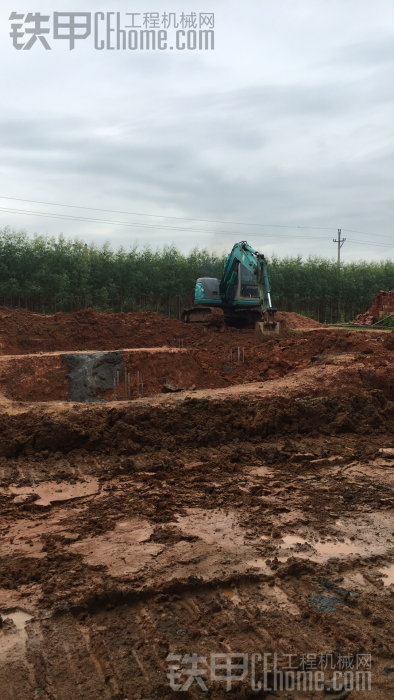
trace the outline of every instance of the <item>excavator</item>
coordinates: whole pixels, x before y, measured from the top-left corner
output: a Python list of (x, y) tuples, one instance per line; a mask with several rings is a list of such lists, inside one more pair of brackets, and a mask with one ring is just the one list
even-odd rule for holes
[(183, 311), (182, 320), (186, 323), (196, 323), (219, 328), (225, 325), (239, 328), (259, 322), (263, 322), (264, 331), (276, 331), (277, 324), (274, 319), (276, 310), (272, 306), (270, 284), (265, 257), (252, 248), (245, 240), (235, 244), (230, 254), (226, 257), (223, 273), (221, 280), (206, 277), (197, 279), (195, 290), (194, 307)]

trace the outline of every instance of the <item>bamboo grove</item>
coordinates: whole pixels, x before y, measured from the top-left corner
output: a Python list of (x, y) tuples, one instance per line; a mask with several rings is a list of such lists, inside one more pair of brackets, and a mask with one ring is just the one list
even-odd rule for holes
[[(117, 312), (148, 310), (178, 317), (182, 309), (193, 305), (195, 280), (205, 275), (221, 277), (224, 257), (211, 254), (195, 247), (188, 255), (183, 255), (171, 244), (160, 250), (132, 247), (127, 251), (122, 248), (114, 251), (108, 244), (99, 247), (63, 238), (39, 237), (31, 238), (23, 231), (13, 231), (7, 228), (0, 232), (0, 305), (12, 308), (22, 308), (41, 313), (71, 312), (90, 307)], [(303, 260), (301, 256), (281, 258), (271, 257), (268, 261), (274, 303), (279, 310), (297, 312), (328, 323), (352, 320), (356, 315), (370, 308), (373, 295), (381, 289), (394, 289), (394, 262), (390, 260), (375, 262), (361, 261), (343, 264), (338, 268), (335, 260), (313, 257)]]

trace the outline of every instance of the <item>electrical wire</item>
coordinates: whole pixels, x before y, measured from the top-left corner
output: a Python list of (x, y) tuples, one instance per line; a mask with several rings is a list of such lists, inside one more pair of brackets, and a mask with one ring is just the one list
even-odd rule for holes
[(376, 246), (383, 247), (387, 247), (394, 248), (394, 245), (379, 243), (374, 243), (376, 242), (371, 243), (364, 241), (353, 239), (348, 239), (347, 237), (346, 241), (348, 242), (359, 243), (363, 245)]
[(10, 197), (0, 196), (0, 199), (6, 199), (8, 200), (42, 204), (52, 206), (58, 206), (68, 208), (74, 208), (95, 211), (148, 217), (161, 218), (166, 218), (180, 220), (201, 222), (210, 223), (219, 223), (231, 225), (253, 226), (300, 229), (321, 230), (336, 230), (336, 227), (320, 227), (300, 226), (254, 223), (218, 220), (202, 219), (151, 214), (132, 212), (117, 210), (104, 209), (57, 203), (23, 199)]
[[(178, 231), (183, 233), (187, 232), (210, 233), (217, 235), (241, 235), (240, 231), (222, 231), (213, 229), (170, 226), (111, 220), (88, 217), (75, 216), (66, 214), (53, 214), (49, 212), (34, 212), (36, 211), (4, 207), (0, 207), (0, 211), (25, 215), (89, 223), (107, 224), (137, 228)], [(319, 230), (335, 230), (334, 228), (328, 227), (317, 227), (291, 226), (272, 224), (265, 224), (234, 222), (228, 222), (217, 220), (195, 219), (183, 217), (171, 217), (159, 215), (141, 214), (134, 213), (133, 215), (161, 218), (167, 218), (181, 220), (230, 224), (234, 225), (255, 226), (277, 228)], [(115, 210), (99, 209), (88, 207), (74, 207), (74, 205), (65, 205), (50, 203), (45, 204), (59, 206), (97, 211), (103, 211), (117, 213), (133, 214), (132, 212), (119, 212)], [(388, 238), (393, 241), (393, 237), (382, 234), (376, 234), (341, 228), (342, 231), (357, 233), (364, 235)], [(255, 234), (248, 232), (248, 236), (256, 236), (288, 238), (294, 238), (294, 235), (278, 234), (267, 234), (261, 233)], [(371, 243), (354, 239), (347, 239), (347, 241), (360, 243), (366, 245), (375, 245), (381, 247), (394, 247), (383, 243)], [(330, 238), (321, 236), (297, 236), (298, 239), (325, 240)], [(23, 201), (35, 203), (45, 203), (32, 200), (25, 200), (14, 198), (0, 197), (0, 199), (11, 199), (15, 201)]]
[[(192, 218), (188, 217), (180, 217), (165, 215), (149, 214), (138, 212), (132, 212), (81, 206), (49, 202), (2, 196), (0, 198), (8, 200), (42, 204), (52, 206), (57, 206), (67, 208), (73, 208), (94, 211), (99, 211), (109, 213), (113, 213), (147, 217), (171, 219), (188, 221), (192, 221), (208, 223), (219, 223), (229, 225), (255, 226), (277, 228), (284, 228), (318, 230), (336, 230), (335, 226), (329, 227), (320, 227), (283, 225), (262, 223), (216, 220)], [(342, 228), (343, 231), (363, 234), (364, 235), (372, 235), (379, 236), (383, 234), (375, 234)], [(391, 238), (393, 236), (384, 236)]]
[[(135, 223), (103, 219), (98, 219), (86, 217), (79, 217), (63, 214), (52, 214), (48, 212), (38, 212), (0, 207), (0, 211), (11, 213), (24, 214), (30, 216), (40, 216), (46, 218), (51, 218), (64, 220), (77, 221), (92, 223), (109, 224), (137, 228), (144, 228), (176, 231), (184, 233), (187, 232), (198, 232), (228, 235), (235, 235), (240, 236), (243, 232), (235, 231), (218, 231), (213, 229), (173, 227), (169, 226), (140, 223)], [(270, 236), (274, 235), (286, 238), (292, 238), (295, 236), (280, 234), (266, 234), (262, 233), (256, 234), (248, 234), (246, 235), (259, 236)], [(312, 236), (298, 236), (298, 238), (308, 238), (321, 240), (324, 237)], [(329, 239), (328, 235), (326, 238)]]

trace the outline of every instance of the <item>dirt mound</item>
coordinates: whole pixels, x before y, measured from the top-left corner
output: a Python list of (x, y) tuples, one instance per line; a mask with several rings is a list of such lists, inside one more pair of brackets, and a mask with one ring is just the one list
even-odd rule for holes
[(192, 337), (194, 329), (188, 329), (180, 321), (151, 312), (125, 313), (99, 312), (90, 308), (71, 314), (62, 312), (51, 315), (43, 315), (29, 312), (23, 309), (13, 310), (2, 307), (0, 311), (0, 354), (22, 354), (32, 352), (47, 352), (69, 350), (105, 350), (120, 349), (124, 347), (155, 347), (170, 344), (179, 336), (187, 335)]
[(294, 312), (277, 312), (275, 317), (278, 322), (280, 322), (282, 330), (303, 329), (314, 328), (323, 328), (325, 324), (322, 324), (310, 318)]
[[(204, 327), (185, 324), (178, 320), (151, 312), (124, 313), (100, 312), (90, 308), (71, 314), (62, 312), (52, 315), (43, 315), (29, 312), (23, 309), (13, 310), (0, 306), (0, 354), (22, 354), (42, 352), (81, 350), (105, 351), (126, 348), (158, 347), (165, 345), (179, 346), (183, 339), (185, 344), (194, 346), (206, 343), (211, 334)], [(279, 312), (276, 317), (281, 324), (281, 330), (293, 329), (320, 328), (322, 324), (296, 313)], [(241, 331), (231, 328), (224, 328), (220, 334), (216, 334), (218, 344), (228, 344), (236, 334), (245, 339), (253, 335), (253, 327)]]

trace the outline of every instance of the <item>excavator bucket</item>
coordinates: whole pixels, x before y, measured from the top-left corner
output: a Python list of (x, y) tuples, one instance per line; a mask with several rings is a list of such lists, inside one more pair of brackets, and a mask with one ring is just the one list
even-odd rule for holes
[(276, 309), (270, 309), (272, 308), (266, 310), (262, 317), (262, 321), (255, 323), (255, 337), (261, 339), (265, 338), (273, 333), (280, 333), (280, 326), (279, 322), (275, 321), (275, 313)]

